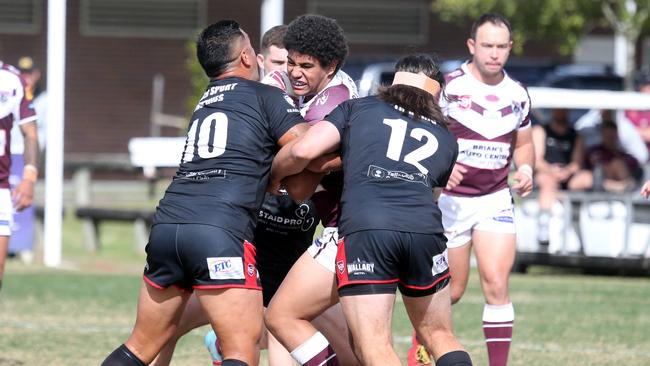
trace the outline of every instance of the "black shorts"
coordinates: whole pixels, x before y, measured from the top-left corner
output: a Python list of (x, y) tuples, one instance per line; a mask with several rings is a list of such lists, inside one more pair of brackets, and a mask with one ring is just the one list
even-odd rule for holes
[(287, 275), (293, 264), (294, 263), (265, 263), (259, 262), (258, 267), (262, 287), (263, 299), (263, 304), (266, 308), (282, 282)]
[(423, 234), (384, 230), (367, 230), (357, 232), (347, 235), (339, 241), (336, 262), (336, 270), (338, 287), (340, 296), (384, 293), (395, 293), (397, 286), (403, 295), (415, 297), (433, 294), (446, 286), (449, 282), (449, 274), (447, 256), (446, 237), (442, 234)]
[(253, 245), (244, 239), (219, 227), (200, 224), (157, 224), (152, 227), (148, 243), (145, 249), (147, 256), (147, 261), (144, 271), (144, 279), (154, 287), (163, 288), (173, 285), (189, 291), (193, 289), (246, 288), (261, 290), (260, 284), (255, 261), (255, 249)]

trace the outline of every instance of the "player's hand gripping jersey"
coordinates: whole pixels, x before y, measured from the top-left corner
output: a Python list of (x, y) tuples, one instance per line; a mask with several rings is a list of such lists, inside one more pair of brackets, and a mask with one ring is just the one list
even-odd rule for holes
[(273, 155), (277, 150), (277, 140), (296, 124), (303, 122), (303, 118), (287, 96), (276, 88), (240, 78), (232, 77), (210, 82), (192, 117), (179, 169), (159, 205), (154, 218), (154, 223), (195, 223), (212, 225), (243, 234), (245, 238), (252, 238), (253, 231), (268, 181), (268, 176)]
[(343, 158), (344, 188), (341, 202), (343, 209), (339, 230), (343, 236), (362, 230), (389, 230), (427, 234), (442, 233), (441, 213), (433, 199), (433, 188), (446, 186), (459, 150), (452, 134), (438, 122), (426, 119), (413, 119), (403, 111), (372, 96), (344, 102), (325, 119), (335, 125), (341, 135), (341, 153)]
[(24, 84), (17, 69), (0, 61), (0, 141), (2, 145), (0, 153), (0, 188), (9, 188), (9, 176), (11, 163), (10, 142), (11, 130), (14, 123), (22, 124), (35, 121), (37, 117), (33, 107), (31, 98), (25, 95)]
[(447, 193), (453, 195), (468, 196), (483, 195), (495, 192), (508, 187), (507, 181), (512, 155), (512, 142), (518, 130), (530, 128), (530, 99), (525, 88), (506, 74), (503, 80), (497, 85), (487, 85), (475, 79), (467, 68), (467, 63), (446, 76), (447, 83), (445, 90), (447, 98), (443, 95), (440, 100), (440, 106), (450, 122), (450, 129), (456, 137), (459, 145), (458, 163), (466, 167), (468, 171), (459, 185)]

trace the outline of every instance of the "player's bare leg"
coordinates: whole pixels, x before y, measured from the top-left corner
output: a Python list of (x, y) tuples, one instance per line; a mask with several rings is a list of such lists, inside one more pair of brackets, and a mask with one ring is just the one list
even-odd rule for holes
[(178, 325), (177, 330), (168, 342), (167, 342), (158, 355), (150, 365), (151, 366), (166, 366), (170, 364), (177, 341), (185, 334), (198, 327), (208, 324), (210, 323), (202, 308), (195, 294), (192, 294), (186, 304), (184, 310)]
[[(470, 261), (472, 245), (471, 240), (465, 244), (458, 247), (448, 248), (448, 255), (449, 271), (451, 278), (449, 288), (451, 303), (455, 304), (461, 299), (466, 289), (470, 273)], [(421, 345), (422, 342), (415, 331), (412, 343), (408, 353), (408, 365), (429, 365), (429, 355), (427, 349)]]
[(451, 278), (450, 295), (452, 304), (457, 303), (463, 295), (466, 289), (470, 272), (470, 261), (472, 245), (471, 241), (466, 244), (458, 247), (448, 248), (448, 255), (449, 271)]
[(265, 330), (267, 340), (268, 358), (269, 366), (294, 366), (294, 361), (290, 354), (278, 340), (269, 332)]
[(312, 336), (317, 331), (310, 322), (320, 314), (338, 301), (338, 296), (335, 289), (335, 275), (314, 260), (309, 253), (304, 253), (294, 265), (283, 281), (270, 303), (265, 318), (267, 327), (282, 344), (290, 351), (296, 348), (306, 339)]
[(515, 234), (489, 232), (476, 230), (473, 234), (474, 249), (476, 254), (481, 284), (486, 303), (484, 307), (483, 318), (483, 327), (491, 366), (499, 366), (506, 365), (511, 342), (514, 320), (514, 307), (510, 301), (508, 288), (509, 276), (515, 259), (516, 245), (516, 239)]
[(313, 326), (320, 331), (327, 338), (337, 355), (338, 359), (342, 365), (357, 365), (359, 362), (352, 348), (352, 340), (349, 336), (349, 329), (340, 303), (336, 303), (312, 321)]
[[(335, 283), (335, 275), (313, 259), (310, 254), (306, 252), (299, 258), (283, 281), (270, 303), (265, 316), (266, 325), (273, 335), (291, 352), (308, 342), (317, 335), (318, 331), (310, 322), (339, 301)], [(332, 347), (336, 353), (341, 352), (340, 364), (349, 365), (359, 364), (352, 352)], [(348, 360), (351, 355), (354, 359)]]
[(0, 291), (2, 288), (2, 284), (5, 266), (6, 259), (8, 252), (9, 236), (0, 236)]
[(387, 366), (394, 365), (401, 365), (399, 358), (395, 352), (392, 345), (391, 327), (392, 315), (395, 298), (395, 294), (372, 294), (368, 295), (345, 296), (340, 299), (343, 310), (354, 341), (354, 347), (355, 353), (363, 365), (383, 365)]
[(242, 361), (251, 366), (257, 365), (259, 361), (259, 341), (262, 333), (263, 315), (262, 292), (257, 290), (238, 288), (230, 288), (219, 290), (196, 290), (197, 296), (214, 330), (219, 337), (221, 352), (225, 363), (229, 359)]
[(454, 363), (448, 364), (471, 365), (471, 362), (466, 352), (453, 334), (451, 310), (450, 286), (446, 286), (445, 288), (431, 295), (422, 297), (415, 297), (403, 296), (405, 308), (420, 340), (427, 348), (436, 361), (436, 365), (446, 364), (444, 358), (454, 358)]
[[(108, 356), (102, 365), (133, 364), (150, 364), (164, 345), (174, 334), (185, 304), (190, 294), (172, 286), (162, 290), (154, 287), (143, 280), (139, 296), (137, 314), (135, 325), (130, 336), (123, 346), (121, 346)], [(133, 363), (123, 363), (119, 360), (128, 360)], [(136, 362), (133, 357), (138, 358)]]

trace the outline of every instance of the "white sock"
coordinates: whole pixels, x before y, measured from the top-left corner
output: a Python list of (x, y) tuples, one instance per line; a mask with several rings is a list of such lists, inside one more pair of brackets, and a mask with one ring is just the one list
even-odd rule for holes
[(301, 365), (305, 364), (328, 347), (329, 343), (322, 333), (317, 332), (307, 340), (294, 349), (291, 353), (291, 356)]
[(509, 304), (497, 305), (485, 304), (484, 308), (482, 321), (491, 322), (495, 323), (502, 322), (514, 321), (515, 317), (514, 308), (512, 303), (507, 303)]

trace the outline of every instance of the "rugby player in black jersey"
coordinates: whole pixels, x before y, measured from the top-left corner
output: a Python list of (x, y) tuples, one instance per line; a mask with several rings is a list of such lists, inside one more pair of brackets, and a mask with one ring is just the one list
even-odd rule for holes
[(400, 360), (393, 349), (391, 339), (391, 321), (396, 289), (399, 288), (409, 317), (420, 338), (436, 360), (436, 366), (471, 365), (470, 357), (453, 335), (446, 244), (440, 210), (434, 200), (447, 183), (458, 154), (458, 145), (446, 126), (446, 121), (436, 101), (444, 81), (438, 65), (430, 55), (416, 54), (402, 57), (396, 65), (393, 85), (381, 90), (379, 95), (348, 101), (341, 104), (321, 122), (314, 124), (306, 134), (280, 150), (273, 162), (270, 189), (277, 187), (285, 176), (295, 174), (306, 168), (310, 161), (326, 153), (340, 151), (343, 162), (344, 182), (336, 266), (338, 293), (354, 342), (355, 352), (364, 365), (401, 365)]
[[(282, 89), (293, 95), (291, 79), (310, 86), (301, 90), (296, 102), (306, 120), (314, 123), (320, 120), (341, 102), (357, 95), (356, 87), (351, 79), (339, 69), (347, 54), (347, 45), (341, 29), (333, 19), (315, 15), (303, 15), (292, 21), (288, 29), (290, 51), (293, 56), (292, 77), (278, 70), (271, 72), (261, 81)], [(291, 267), (312, 243), (314, 231), (320, 220), (327, 227), (333, 218), (338, 218), (338, 201), (340, 197), (340, 187), (334, 193), (323, 190), (314, 195), (314, 202), (300, 199), (298, 204), (285, 194), (278, 196), (268, 194), (260, 210), (254, 237), (257, 257), (256, 261), (262, 285), (264, 306), (267, 306)], [(329, 243), (333, 248), (331, 259), (331, 271), (315, 260), (309, 254), (305, 254), (302, 262), (310, 265), (310, 277), (301, 279), (304, 284), (313, 286), (316, 292), (298, 303), (301, 312), (291, 312), (292, 320), (285, 323), (283, 329), (299, 343), (311, 337), (318, 331), (331, 340), (332, 350), (343, 364), (350, 366), (359, 364), (346, 338), (339, 335), (348, 333), (340, 305), (328, 305), (308, 320), (304, 320), (303, 304), (319, 303), (322, 297), (330, 298), (331, 284), (334, 280), (334, 257), (336, 253), (336, 244)], [(176, 333), (151, 365), (160, 366), (169, 365), (177, 338), (208, 321), (194, 295), (187, 303)], [(261, 340), (260, 347), (268, 346), (269, 366), (291, 364), (290, 357), (283, 348), (272, 336), (267, 341)], [(205, 343), (212, 356), (213, 364), (221, 362), (217, 338), (213, 331), (205, 335)], [(295, 324), (309, 323), (304, 335), (300, 332), (294, 332)], [(322, 284), (317, 273), (324, 272), (329, 280)], [(310, 174), (310, 181), (317, 183), (321, 175)], [(317, 168), (331, 170), (332, 163)], [(306, 176), (302, 175), (296, 178), (305, 183)], [(329, 237), (332, 228), (328, 227), (325, 231)], [(328, 258), (323, 253), (317, 258)], [(297, 358), (305, 357), (303, 351)], [(312, 190), (302, 198), (312, 194)], [(324, 43), (320, 37), (328, 40)]]
[(223, 366), (252, 365), (257, 363), (259, 355), (258, 342), (262, 329), (262, 296), (255, 260), (255, 248), (251, 243), (259, 209), (265, 194), (271, 161), (278, 145), (284, 145), (305, 131), (307, 126), (299, 112), (279, 89), (255, 82), (259, 77), (255, 54), (247, 34), (233, 21), (219, 21), (203, 30), (197, 40), (197, 58), (211, 81), (191, 119), (179, 169), (157, 208), (147, 248), (147, 260), (139, 298), (136, 323), (128, 340), (109, 355), (102, 365), (145, 365), (150, 363), (161, 348), (174, 333), (186, 302), (194, 291), (213, 328), (220, 335)]

